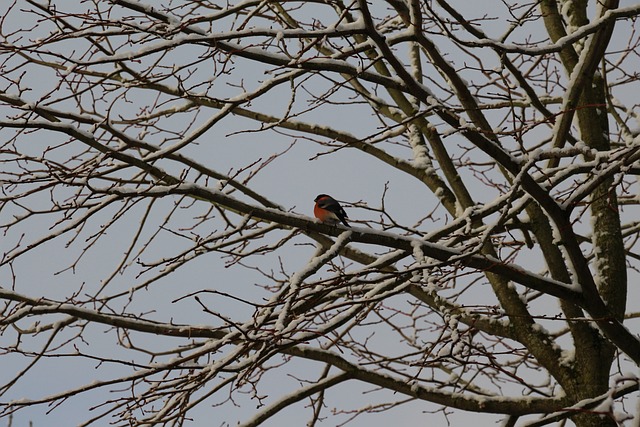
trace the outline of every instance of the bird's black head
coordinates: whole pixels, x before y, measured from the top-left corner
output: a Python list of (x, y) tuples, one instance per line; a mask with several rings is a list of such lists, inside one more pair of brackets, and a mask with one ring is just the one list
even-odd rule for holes
[(327, 197), (331, 197), (326, 194), (319, 194), (314, 200), (314, 202), (316, 202), (321, 199)]

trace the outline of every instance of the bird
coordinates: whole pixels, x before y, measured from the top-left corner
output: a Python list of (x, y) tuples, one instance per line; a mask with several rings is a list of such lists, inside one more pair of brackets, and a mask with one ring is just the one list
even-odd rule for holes
[(337, 200), (326, 194), (320, 194), (315, 199), (314, 214), (321, 222), (334, 225), (341, 221), (346, 227), (351, 227), (346, 220), (347, 214)]

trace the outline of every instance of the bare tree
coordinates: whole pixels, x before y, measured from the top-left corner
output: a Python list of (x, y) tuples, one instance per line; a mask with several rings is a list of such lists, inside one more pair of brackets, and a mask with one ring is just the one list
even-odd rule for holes
[[(0, 52), (2, 257), (0, 282), (3, 371), (0, 416), (74, 404), (86, 425), (186, 425), (190, 420), (234, 424), (233, 406), (241, 406), (240, 421), (249, 427), (293, 413), (304, 414), (309, 425), (338, 424), (413, 407), (425, 422), (465, 411), (492, 414), (506, 425), (539, 426), (570, 421), (579, 426), (616, 426), (632, 420), (637, 408), (627, 400), (637, 392), (640, 355), (632, 281), (638, 266), (637, 175), (640, 139), (636, 131), (640, 37), (636, 30), (640, 4), (620, 6), (616, 0), (568, 0), (455, 2), (443, 0), (342, 1), (181, 1), (96, 0), (85, 2), (14, 0), (2, 5)], [(350, 215), (353, 227), (321, 223), (309, 217), (315, 193), (327, 192), (340, 199)], [(316, 183), (358, 180), (341, 188), (322, 188)], [(64, 372), (65, 381), (43, 381), (43, 375)], [(313, 188), (314, 194), (291, 195), (292, 188)], [(23, 384), (42, 382), (25, 396)]]

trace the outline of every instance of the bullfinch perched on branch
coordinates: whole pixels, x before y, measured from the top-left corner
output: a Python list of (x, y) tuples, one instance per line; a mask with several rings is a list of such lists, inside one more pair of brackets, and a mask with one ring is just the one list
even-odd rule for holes
[(315, 199), (314, 214), (321, 222), (331, 224), (336, 224), (341, 221), (346, 227), (350, 227), (346, 220), (347, 214), (338, 202), (330, 196), (325, 194), (320, 194)]

